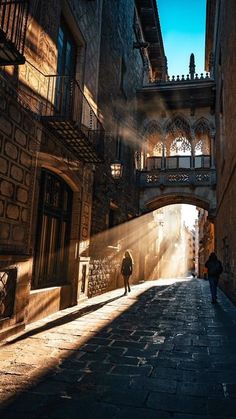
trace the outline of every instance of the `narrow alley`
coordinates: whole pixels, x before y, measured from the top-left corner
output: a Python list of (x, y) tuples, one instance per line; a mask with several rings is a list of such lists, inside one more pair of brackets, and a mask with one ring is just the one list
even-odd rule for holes
[(211, 305), (208, 282), (200, 279), (166, 280), (150, 281), (133, 286), (128, 296), (123, 296), (123, 289), (118, 289), (90, 299), (72, 308), (68, 308), (28, 326), (25, 331), (8, 339), (2, 343), (0, 354), (1, 390), (1, 417), (9, 418), (46, 419), (101, 419), (167, 419), (236, 418), (236, 339), (235, 335), (236, 315), (235, 307), (220, 290), (217, 305)]

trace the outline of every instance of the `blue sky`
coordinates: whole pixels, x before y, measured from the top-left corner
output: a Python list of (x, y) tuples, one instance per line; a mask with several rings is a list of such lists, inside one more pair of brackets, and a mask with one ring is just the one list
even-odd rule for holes
[(165, 51), (168, 61), (168, 71), (170, 76), (179, 74), (180, 75), (189, 73), (189, 62), (190, 54), (193, 52), (195, 56), (196, 72), (199, 74), (204, 71), (205, 32), (206, 6), (206, 0), (157, 0), (164, 45)]

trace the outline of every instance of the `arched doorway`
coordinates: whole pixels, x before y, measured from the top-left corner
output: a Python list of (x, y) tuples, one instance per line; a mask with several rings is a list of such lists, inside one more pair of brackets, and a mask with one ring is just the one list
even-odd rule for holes
[(32, 288), (39, 288), (58, 285), (66, 283), (68, 266), (68, 257), (71, 223), (72, 192), (66, 182), (61, 178), (48, 170), (42, 169), (41, 177), (38, 212), (37, 231), (36, 237), (35, 258), (34, 272)]

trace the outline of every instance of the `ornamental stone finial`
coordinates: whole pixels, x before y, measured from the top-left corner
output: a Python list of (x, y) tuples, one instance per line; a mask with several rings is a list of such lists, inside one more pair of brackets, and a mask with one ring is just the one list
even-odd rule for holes
[(190, 56), (190, 60), (189, 69), (190, 79), (192, 80), (194, 79), (195, 69), (195, 58), (193, 52)]

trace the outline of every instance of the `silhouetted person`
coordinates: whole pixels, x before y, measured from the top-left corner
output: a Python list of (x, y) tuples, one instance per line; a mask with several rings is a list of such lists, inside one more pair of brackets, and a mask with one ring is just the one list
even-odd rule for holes
[(217, 301), (217, 287), (220, 275), (223, 271), (222, 263), (221, 262), (217, 257), (215, 253), (216, 252), (212, 252), (209, 257), (206, 263), (205, 262), (205, 266), (208, 270), (208, 277), (212, 299), (212, 304), (216, 303)]
[(133, 269), (133, 261), (129, 252), (127, 251), (126, 251), (123, 258), (121, 268), (121, 272), (123, 276), (124, 280), (124, 284), (125, 290), (124, 295), (127, 295), (127, 289), (129, 292), (131, 291), (129, 283), (129, 279), (132, 273)]

